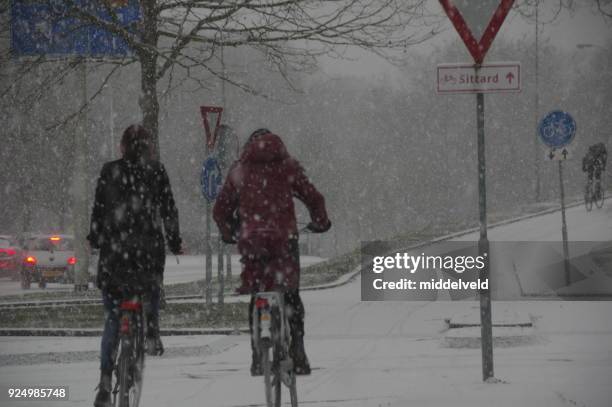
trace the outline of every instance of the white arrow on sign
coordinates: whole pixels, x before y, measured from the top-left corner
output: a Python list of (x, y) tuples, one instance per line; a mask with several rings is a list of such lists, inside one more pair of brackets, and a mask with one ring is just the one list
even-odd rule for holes
[(491, 93), (514, 92), (520, 92), (521, 88), (521, 74), (520, 63), (516, 62), (500, 62), (481, 65), (478, 71), (476, 71), (473, 64), (461, 63), (463, 64), (441, 64), (437, 66), (437, 92), (442, 94), (447, 93)]
[(571, 158), (571, 149), (566, 146), (558, 149), (552, 148), (546, 152), (546, 160), (553, 161), (562, 161), (567, 160)]

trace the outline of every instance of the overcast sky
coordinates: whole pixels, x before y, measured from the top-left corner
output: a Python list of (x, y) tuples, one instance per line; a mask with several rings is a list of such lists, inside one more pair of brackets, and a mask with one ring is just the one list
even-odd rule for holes
[[(576, 44), (592, 44), (609, 48), (612, 41), (612, 19), (608, 19), (597, 13), (594, 7), (590, 6), (594, 1), (578, 1), (574, 11), (564, 10), (554, 22), (540, 25), (540, 41), (547, 41), (554, 46), (566, 51), (576, 50)], [(352, 60), (335, 60), (327, 59), (321, 62), (323, 69), (327, 74), (334, 76), (346, 74), (370, 77), (380, 77), (386, 74), (392, 77), (397, 73), (396, 69), (383, 59), (361, 51), (351, 51), (348, 55)], [(511, 10), (501, 30), (496, 38), (517, 39), (524, 38), (535, 42), (535, 24), (527, 21), (515, 11)], [(445, 27), (445, 32), (421, 45), (411, 47), (409, 51), (414, 53), (425, 52), (431, 52), (432, 46), (450, 43), (462, 48), (465, 52), (465, 62), (470, 62), (471, 58), (469, 54), (449, 20)], [(540, 23), (545, 22), (550, 17), (553, 10), (545, 8), (542, 3), (540, 11)], [(432, 10), (443, 12), (437, 0), (430, 5)], [(517, 54), (517, 61), (521, 62), (521, 56)], [(549, 5), (557, 2), (542, 2)], [(441, 63), (458, 61), (438, 61)], [(496, 45), (494, 40), (492, 50)]]

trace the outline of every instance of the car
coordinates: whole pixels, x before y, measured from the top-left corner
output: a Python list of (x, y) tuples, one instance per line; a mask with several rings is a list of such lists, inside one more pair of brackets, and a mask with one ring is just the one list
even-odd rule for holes
[(73, 235), (57, 234), (46, 235), (40, 234), (38, 235), (31, 235), (25, 238), (22, 257), (21, 278), (21, 285), (23, 289), (29, 289), (32, 282), (37, 282), (40, 288), (45, 288), (48, 282), (74, 283), (75, 266), (77, 261), (74, 250), (74, 239)]
[(5, 277), (17, 278), (19, 276), (21, 249), (15, 238), (9, 235), (0, 235), (0, 276)]

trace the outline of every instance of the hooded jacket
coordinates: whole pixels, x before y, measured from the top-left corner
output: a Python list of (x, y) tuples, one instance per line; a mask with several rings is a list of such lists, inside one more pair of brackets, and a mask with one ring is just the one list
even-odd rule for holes
[[(238, 240), (239, 250), (244, 257), (264, 246), (271, 256), (283, 256), (288, 246), (287, 241), (298, 238), (293, 197), (303, 202), (309, 211), (312, 222), (323, 229), (330, 223), (326, 211), (324, 198), (310, 182), (299, 162), (289, 155), (281, 139), (276, 135), (268, 132), (255, 138), (246, 145), (240, 158), (231, 167), (213, 209), (213, 217), (225, 240), (231, 240), (236, 219), (240, 219)], [(299, 273), (299, 265), (295, 265), (291, 273)]]

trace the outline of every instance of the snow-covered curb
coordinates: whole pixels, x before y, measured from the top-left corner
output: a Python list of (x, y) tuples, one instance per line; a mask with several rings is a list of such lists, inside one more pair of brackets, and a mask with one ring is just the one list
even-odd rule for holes
[[(0, 336), (50, 336), (73, 337), (98, 337), (102, 335), (102, 329), (94, 328), (85, 328), (81, 329), (71, 328), (0, 328)], [(161, 336), (180, 336), (203, 335), (236, 335), (249, 332), (249, 327), (229, 328), (189, 328), (161, 329)]]

